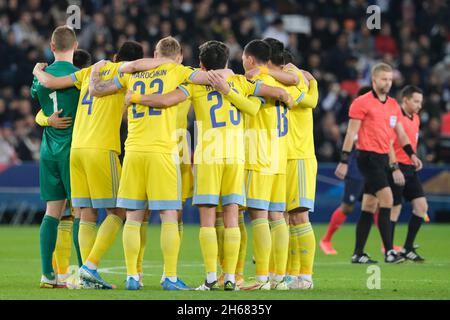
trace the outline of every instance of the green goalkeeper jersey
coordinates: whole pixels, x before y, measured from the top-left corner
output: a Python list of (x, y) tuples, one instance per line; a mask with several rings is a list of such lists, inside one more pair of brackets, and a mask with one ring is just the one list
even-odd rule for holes
[[(41, 159), (54, 160), (61, 160), (69, 158), (72, 138), (72, 134), (79, 97), (79, 90), (74, 87), (65, 89), (57, 90), (49, 89), (40, 84), (36, 77), (34, 78), (31, 90), (31, 97), (38, 100), (43, 112), (48, 117), (57, 111), (63, 109), (60, 117), (72, 117), (72, 125), (66, 129), (58, 129), (48, 126), (44, 128), (41, 146)], [(67, 76), (79, 70), (72, 63), (64, 61), (56, 61), (45, 69), (46, 72), (56, 77)]]

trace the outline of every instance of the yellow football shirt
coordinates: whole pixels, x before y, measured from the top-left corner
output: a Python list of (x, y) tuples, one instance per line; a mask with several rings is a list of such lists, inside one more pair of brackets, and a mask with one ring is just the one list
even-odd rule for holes
[[(273, 98), (267, 98), (257, 114), (253, 117), (246, 117), (246, 169), (271, 174), (282, 174), (286, 173), (287, 154), (287, 139), (289, 128), (288, 108), (281, 102)], [(259, 75), (253, 80), (261, 80), (265, 85), (283, 88), (292, 95), (294, 101), (298, 100), (302, 93), (294, 86), (286, 86), (279, 82), (269, 75)]]
[(179, 150), (179, 155), (182, 163), (187, 164), (191, 164), (191, 140), (189, 136), (187, 128), (188, 124), (188, 115), (191, 105), (191, 101), (188, 99), (175, 106), (177, 109), (177, 118), (176, 122), (177, 132), (177, 138), (178, 138), (177, 142)]
[[(129, 151), (146, 152), (152, 152), (168, 154), (178, 154), (177, 139), (176, 128), (177, 130), (177, 106), (164, 109), (159, 109), (137, 104), (132, 104), (128, 109), (128, 135), (125, 145), (125, 150)], [(192, 79), (196, 71), (191, 68), (181, 65), (173, 63), (167, 63), (151, 70), (129, 74), (122, 74), (117, 78), (119, 87), (123, 87), (141, 94), (164, 94), (173, 91), (182, 83)]]
[[(191, 99), (196, 116), (197, 134), (198, 141), (195, 149), (194, 160), (195, 164), (220, 162), (224, 159), (228, 159), (227, 163), (244, 163), (245, 159), (244, 142), (244, 123), (243, 114), (223, 95), (214, 88), (208, 85), (184, 84), (178, 87)], [(248, 81), (243, 75), (232, 75), (226, 79), (232, 90), (246, 97), (255, 94), (258, 84), (253, 81)]]
[[(298, 104), (289, 111), (289, 120), (290, 128), (288, 136), (288, 159), (307, 159), (315, 157), (313, 124), (313, 110), (317, 104), (311, 105), (308, 104), (308, 100), (303, 98), (308, 92), (308, 88), (306, 85), (302, 73), (298, 70), (293, 68), (284, 70), (287, 71), (295, 72), (299, 78), (299, 83), (297, 87), (302, 93), (299, 99)], [(311, 91), (317, 95), (317, 81), (311, 81), (310, 85)]]
[[(91, 67), (87, 67), (72, 74), (72, 78), (76, 87), (80, 89), (80, 95), (74, 127), (72, 143), (72, 148), (91, 148), (112, 150), (119, 154), (121, 153), (120, 134), (120, 127), (124, 110), (124, 98), (126, 91), (121, 90), (114, 94), (102, 97), (93, 97), (89, 95), (89, 87)], [(106, 81), (115, 78), (118, 74), (119, 63), (108, 62), (105, 66), (100, 69), (101, 73), (100, 79)]]

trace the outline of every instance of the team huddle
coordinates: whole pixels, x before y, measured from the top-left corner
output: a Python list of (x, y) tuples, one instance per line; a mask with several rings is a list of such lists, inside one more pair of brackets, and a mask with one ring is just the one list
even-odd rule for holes
[[(143, 287), (143, 263), (150, 211), (158, 209), (161, 219), (161, 247), (164, 263), (161, 283), (163, 290), (193, 290), (177, 276), (178, 255), (183, 235), (182, 206), (189, 197), (200, 212), (199, 238), (205, 271), (205, 281), (195, 291), (313, 289), (313, 270), (316, 242), (308, 214), (314, 211), (317, 165), (314, 149), (313, 110), (318, 102), (318, 85), (313, 75), (292, 65), (292, 57), (280, 41), (270, 38), (250, 41), (245, 47), (242, 58), (245, 75), (234, 74), (227, 66), (230, 51), (222, 41), (208, 41), (199, 47), (199, 69), (183, 66), (181, 46), (176, 39), (167, 36), (156, 44), (154, 58), (144, 58), (142, 45), (133, 41), (124, 42), (112, 61), (100, 61), (91, 66), (89, 53), (77, 49), (76, 34), (69, 27), (58, 27), (52, 35), (51, 46), (56, 61), (49, 66), (41, 63), (35, 66), (32, 96), (38, 99), (42, 108), (35, 120), (44, 127), (40, 165), (41, 198), (47, 202), (47, 210), (41, 225), (40, 238), (42, 270), (41, 288), (67, 287), (71, 234), (77, 251), (81, 288), (112, 289), (116, 287), (103, 279), (96, 269), (123, 226), (122, 238), (127, 273), (126, 290), (138, 290)], [(371, 159), (358, 162), (367, 185), (363, 213), (372, 214), (378, 205), (380, 230), (386, 250), (386, 263), (402, 260), (393, 249), (389, 216), (392, 205), (388, 192), (387, 158), (376, 153), (388, 154), (395, 129), (412, 165), (421, 166), (402, 127), (397, 125), (401, 110), (389, 97), (387, 110), (372, 106), (373, 102), (357, 100), (350, 110), (351, 120), (338, 175), (346, 176), (344, 167), (357, 132), (359, 153)], [(247, 233), (244, 221), (244, 211), (251, 219), (253, 249), (256, 272), (254, 283), (244, 283), (244, 266), (247, 244)], [(187, 115), (192, 106), (196, 117), (195, 151), (191, 157), (191, 138), (187, 129)], [(128, 125), (123, 166), (119, 160), (121, 151), (120, 128), (125, 111)], [(361, 235), (352, 261), (362, 263), (369, 258), (362, 250), (366, 239)], [(97, 209), (105, 209), (108, 215), (97, 230)], [(368, 122), (380, 122), (376, 136), (365, 126)], [(376, 65), (373, 74), (373, 83), (378, 86), (377, 77), (384, 68)], [(376, 86), (369, 95), (375, 96)]]
[[(200, 213), (199, 239), (205, 267), (205, 281), (195, 290), (270, 290), (309, 289), (313, 287), (312, 274), (316, 240), (307, 214), (313, 210), (317, 164), (314, 154), (312, 112), (318, 101), (317, 83), (310, 73), (300, 70), (291, 63), (292, 58), (280, 41), (274, 39), (254, 40), (247, 44), (242, 57), (246, 75), (238, 75), (226, 68), (230, 50), (221, 42), (209, 41), (199, 47), (200, 69), (182, 66), (181, 45), (172, 37), (161, 39), (156, 46), (154, 58), (144, 60), (142, 45), (128, 40), (121, 46), (113, 61), (101, 61), (91, 66), (86, 60), (79, 70), (71, 63), (79, 55), (75, 33), (68, 27), (59, 27), (53, 33), (51, 44), (56, 59), (52, 65), (36, 64), (32, 95), (38, 98), (42, 109), (36, 121), (45, 126), (40, 169), (42, 197), (47, 203), (47, 211), (41, 226), (42, 287), (64, 287), (67, 274), (67, 254), (61, 257), (59, 240), (62, 226), (78, 225), (78, 235), (73, 232), (74, 242), (79, 254), (79, 275), (82, 288), (111, 289), (115, 286), (104, 281), (97, 271), (101, 258), (112, 244), (123, 224), (123, 246), (127, 271), (126, 290), (139, 290), (143, 285), (142, 265), (146, 242), (147, 222), (150, 211), (158, 209), (161, 219), (161, 248), (164, 260), (164, 272), (160, 283), (165, 290), (193, 290), (177, 276), (177, 260), (183, 232), (182, 203), (191, 196)], [(252, 223), (256, 282), (243, 285), (243, 271), (247, 242), (243, 210), (249, 212)], [(196, 146), (191, 164), (190, 139), (187, 129), (187, 114), (192, 105), (196, 116)], [(120, 152), (120, 123), (127, 110), (128, 132), (122, 169), (118, 156)], [(107, 217), (96, 231), (97, 211), (100, 207), (106, 209)], [(70, 200), (74, 217), (60, 218), (66, 205), (66, 200)], [(218, 263), (222, 272), (218, 274)], [(88, 57), (82, 50), (81, 56)]]

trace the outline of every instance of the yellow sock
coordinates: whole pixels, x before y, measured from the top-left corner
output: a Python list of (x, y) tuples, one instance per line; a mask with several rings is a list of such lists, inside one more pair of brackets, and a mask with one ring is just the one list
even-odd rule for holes
[(53, 270), (57, 270), (57, 266), (56, 262), (55, 253), (53, 253), (52, 258), (52, 264)]
[(287, 259), (288, 255), (289, 243), (289, 234), (285, 219), (283, 218), (278, 220), (271, 222), (272, 237), (272, 241), (273, 257), (275, 271), (274, 274), (278, 276), (284, 276), (286, 273)]
[(223, 270), (223, 263), (224, 257), (223, 253), (224, 233), (224, 224), (223, 217), (217, 217), (215, 223), (215, 228), (217, 237), (218, 251), (218, 260), (221, 267)]
[(69, 220), (63, 220), (58, 224), (57, 240), (54, 253), (54, 258), (57, 268), (57, 274), (64, 274), (68, 273), (70, 262), (71, 251), (73, 222)]
[(300, 272), (300, 254), (298, 244), (298, 228), (295, 227), (291, 225), (290, 228), (290, 248), (289, 252), (291, 256), (291, 259), (288, 272), (289, 275), (293, 275), (298, 276)]
[(119, 216), (113, 214), (109, 214), (98, 229), (97, 236), (93, 247), (87, 259), (90, 262), (97, 266), (98, 266), (101, 259), (106, 252), (112, 245), (116, 237), (118, 232), (122, 226), (123, 222)]
[(292, 252), (293, 242), (292, 244), (293, 239), (296, 241), (296, 238), (293, 238), (291, 233), (292, 233), (293, 229), (288, 224), (289, 240), (289, 247), (287, 265), (287, 274), (292, 275), (291, 270), (292, 272)]
[(239, 255), (236, 267), (236, 274), (243, 274), (244, 272), (245, 261), (246, 257), (247, 247), (247, 243), (248, 237), (246, 228), (244, 218), (243, 212), (239, 212), (239, 227), (241, 235), (240, 242)]
[(275, 274), (274, 254), (274, 250), (273, 233), (272, 235), (273, 231), (271, 230), (270, 229), (271, 233), (272, 243), (270, 252), (269, 261), (269, 275), (271, 276)]
[(268, 220), (263, 218), (252, 220), (253, 238), (253, 246), (254, 254), (256, 262), (256, 276), (268, 276), (269, 270), (269, 262), (271, 250), (272, 242), (269, 226)]
[(314, 233), (312, 227), (310, 223), (307, 223), (296, 226), (298, 233), (298, 243), (300, 255), (300, 275), (313, 275), (313, 268), (315, 252), (316, 242)]
[(143, 270), (143, 262), (145, 251), (147, 241), (148, 221), (142, 223), (140, 229), (140, 248), (138, 256), (137, 265), (137, 272), (142, 274)]
[(203, 257), (205, 268), (205, 273), (212, 272), (217, 273), (218, 242), (217, 239), (216, 229), (211, 227), (200, 227), (199, 237), (200, 245)]
[(184, 232), (184, 226), (183, 222), (179, 222), (178, 225), (178, 231), (180, 239), (180, 243), (182, 241)]
[(224, 265), (223, 272), (227, 274), (236, 274), (236, 267), (239, 255), (241, 236), (239, 227), (234, 227), (232, 228), (225, 228), (224, 233), (224, 243), (223, 247), (224, 255)]
[(83, 263), (85, 263), (90, 253), (95, 241), (96, 235), (96, 223), (92, 222), (82, 221), (80, 221), (79, 232), (78, 236), (79, 238), (79, 245)]
[(140, 232), (141, 226), (141, 222), (131, 221), (127, 220), (124, 226), (123, 233), (123, 245), (127, 271), (127, 275), (132, 276), (138, 275), (137, 267), (137, 263), (141, 244), (140, 245), (141, 237)]
[(180, 245), (180, 239), (178, 231), (178, 222), (174, 221), (164, 221), (161, 225), (161, 249), (163, 253), (165, 273), (166, 277), (177, 277), (177, 264), (178, 256)]

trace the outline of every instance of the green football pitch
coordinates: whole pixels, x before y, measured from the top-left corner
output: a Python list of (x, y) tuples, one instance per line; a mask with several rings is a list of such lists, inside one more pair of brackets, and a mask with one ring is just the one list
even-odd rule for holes
[[(335, 236), (334, 242), (339, 254), (335, 256), (325, 256), (317, 247), (314, 280), (315, 289), (310, 291), (226, 292), (167, 292), (162, 290), (159, 281), (162, 271), (162, 257), (159, 245), (159, 225), (150, 226), (149, 235), (144, 264), (145, 286), (141, 291), (131, 292), (124, 290), (125, 268), (120, 235), (102, 261), (101, 269), (104, 279), (117, 285), (117, 290), (79, 290), (57, 289), (39, 289), (40, 270), (39, 249), (39, 230), (38, 226), (28, 227), (0, 227), (0, 300), (7, 299), (115, 299), (171, 299), (197, 299), (201, 300), (252, 299), (258, 300), (299, 299), (450, 299), (450, 225), (423, 225), (416, 242), (420, 246), (419, 252), (427, 259), (422, 265), (409, 262), (398, 265), (386, 265), (383, 261), (379, 265), (379, 273), (381, 280), (381, 289), (368, 289), (374, 282), (371, 273), (367, 266), (349, 264), (354, 242), (354, 225), (345, 225)], [(185, 229), (179, 260), (179, 275), (188, 285), (197, 286), (204, 280), (203, 267), (198, 238), (198, 227), (187, 225)], [(374, 259), (382, 261), (378, 230), (372, 229), (366, 250)], [(255, 268), (251, 261), (252, 254), (251, 240), (248, 246), (245, 275), (247, 281), (254, 274)], [(402, 244), (406, 233), (406, 225), (399, 225), (396, 234), (397, 244)], [(315, 225), (315, 231), (317, 240), (324, 234), (326, 225)], [(71, 263), (75, 264), (75, 254), (72, 250)], [(249, 238), (251, 239), (251, 228), (247, 227)]]

